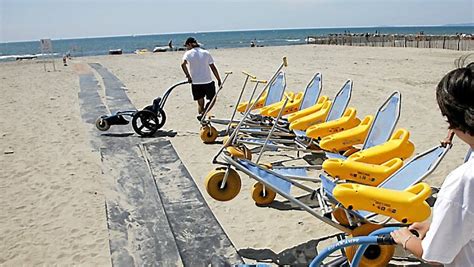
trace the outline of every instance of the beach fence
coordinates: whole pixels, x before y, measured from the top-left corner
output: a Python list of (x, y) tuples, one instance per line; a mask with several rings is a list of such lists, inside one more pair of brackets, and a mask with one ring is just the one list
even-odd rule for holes
[(332, 45), (363, 46), (380, 47), (401, 47), (424, 48), (448, 49), (462, 51), (470, 51), (474, 50), (474, 36), (465, 34), (459, 35), (402, 35), (394, 34), (390, 35), (384, 34), (330, 34), (326, 36), (309, 36), (305, 39), (307, 44)]

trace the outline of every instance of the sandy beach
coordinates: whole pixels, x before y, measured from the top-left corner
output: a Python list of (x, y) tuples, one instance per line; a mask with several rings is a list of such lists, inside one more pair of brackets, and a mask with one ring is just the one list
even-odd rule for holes
[[(91, 147), (89, 128), (81, 118), (79, 92), (79, 73), (92, 72), (101, 80), (88, 63), (100, 63), (123, 82), (128, 96), (136, 107), (142, 109), (174, 83), (185, 79), (180, 66), (183, 52), (154, 53), (74, 58), (65, 66), (56, 61), (56, 72), (48, 64), (46, 73), (40, 61), (9, 62), (0, 64), (0, 186), (1, 190), (0, 199), (0, 265), (10, 266), (27, 265), (72, 265), (111, 266), (105, 202), (105, 187), (99, 152)], [(301, 91), (316, 72), (323, 74), (323, 94), (332, 98), (348, 78), (355, 82), (350, 107), (356, 107), (359, 119), (374, 112), (393, 91), (398, 90), (402, 95), (402, 109), (397, 128), (407, 128), (411, 134), (410, 139), (416, 146), (415, 153), (420, 153), (438, 144), (446, 135), (447, 127), (436, 104), (435, 87), (444, 74), (455, 67), (454, 61), (465, 53), (451, 50), (399, 48), (300, 45), (296, 46), (268, 47), (210, 50), (223, 77), (224, 71), (233, 71), (211, 113), (219, 118), (229, 118), (243, 82), (242, 69), (262, 79), (269, 79), (280, 63), (283, 56), (287, 56), (289, 65), (286, 69), (287, 91)], [(163, 129), (176, 132), (176, 136), (168, 137), (215, 215), (237, 250), (247, 249), (247, 253), (263, 255), (263, 249), (278, 254), (292, 247), (309, 245), (310, 241), (338, 232), (304, 211), (257, 207), (251, 198), (250, 191), (254, 181), (242, 175), (242, 191), (236, 198), (228, 202), (218, 202), (209, 197), (204, 187), (204, 178), (214, 167), (210, 161), (221, 145), (204, 145), (199, 137), (199, 124), (196, 118), (197, 108), (192, 99), (189, 85), (184, 85), (174, 91), (165, 106), (167, 121)], [(445, 176), (463, 161), (468, 146), (455, 139), (453, 147), (438, 168), (426, 181), (433, 186), (440, 186)]]

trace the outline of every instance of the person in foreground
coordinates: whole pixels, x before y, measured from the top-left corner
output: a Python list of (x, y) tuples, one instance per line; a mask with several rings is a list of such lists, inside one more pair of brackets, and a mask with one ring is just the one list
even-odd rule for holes
[[(448, 175), (442, 185), (432, 212), (432, 220), (414, 224), (407, 228), (402, 228), (391, 233), (396, 243), (416, 256), (432, 264), (442, 264), (446, 266), (474, 266), (474, 153), (471, 153), (466, 162), (457, 168)], [(456, 69), (445, 75), (439, 83), (436, 90), (437, 101), (442, 114), (446, 117), (450, 129), (461, 140), (469, 145), (471, 150), (474, 148), (474, 62), (465, 67)], [(419, 233), (419, 239), (409, 231), (414, 230)]]
[[(216, 92), (214, 80), (213, 82), (210, 71), (211, 69), (217, 81), (219, 88), (221, 85), (221, 80), (213, 59), (209, 52), (201, 48), (196, 39), (192, 37), (189, 37), (184, 44), (187, 50), (183, 56), (183, 61), (181, 65), (182, 69), (191, 85), (193, 98), (198, 104), (198, 114), (197, 119), (201, 121), (201, 119), (206, 107), (214, 97)], [(205, 106), (205, 96), (208, 101)]]

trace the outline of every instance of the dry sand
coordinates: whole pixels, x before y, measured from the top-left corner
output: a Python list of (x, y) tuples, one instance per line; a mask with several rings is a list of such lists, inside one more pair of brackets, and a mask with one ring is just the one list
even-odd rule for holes
[[(98, 62), (115, 74), (127, 87), (129, 97), (137, 108), (149, 105), (156, 96), (162, 95), (167, 87), (184, 78), (179, 66), (183, 52), (171, 52), (158, 54), (89, 57), (73, 59), (67, 67), (56, 64), (57, 71), (43, 71), (43, 64), (35, 61), (14, 62), (0, 64), (0, 186), (1, 190), (0, 199), (0, 265), (42, 265), (61, 264), (110, 265), (107, 224), (105, 211), (100, 156), (90, 145), (90, 137), (81, 118), (78, 97), (79, 86), (78, 71), (90, 69), (86, 63)], [(409, 130), (417, 152), (421, 152), (435, 145), (446, 135), (447, 127), (436, 105), (434, 90), (437, 83), (446, 72), (454, 68), (454, 60), (464, 54), (456, 51), (428, 49), (381, 48), (301, 45), (297, 46), (210, 50), (220, 71), (233, 71), (212, 113), (221, 118), (229, 117), (243, 81), (242, 69), (248, 71), (263, 79), (268, 79), (280, 63), (283, 56), (288, 56), (289, 64), (286, 70), (288, 90), (301, 91), (315, 72), (323, 72), (323, 94), (333, 97), (347, 78), (355, 82), (350, 106), (356, 107), (359, 117), (374, 113), (380, 104), (395, 90), (402, 92), (402, 112), (398, 125)], [(214, 168), (210, 161), (220, 145), (203, 145), (198, 135), (199, 125), (195, 118), (197, 105), (191, 100), (190, 88), (186, 85), (174, 91), (165, 108), (168, 118), (164, 129), (177, 131), (177, 135), (170, 139), (223, 227), (237, 248), (269, 249), (276, 253), (335, 232), (332, 228), (320, 222), (305, 212), (292, 210), (283, 211), (255, 206), (249, 194), (253, 180), (242, 175), (242, 191), (233, 201), (222, 203), (211, 199), (205, 191), (203, 184), (205, 175)], [(462, 162), (467, 146), (455, 139), (454, 146), (437, 170), (427, 181), (438, 187), (449, 172)]]

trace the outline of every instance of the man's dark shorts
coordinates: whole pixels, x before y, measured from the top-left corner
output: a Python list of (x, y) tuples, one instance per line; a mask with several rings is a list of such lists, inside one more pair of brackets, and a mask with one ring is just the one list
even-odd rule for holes
[(215, 87), (215, 83), (213, 80), (211, 83), (205, 84), (192, 84), (192, 92), (193, 98), (194, 100), (198, 100), (205, 97), (209, 100), (211, 100), (215, 95), (216, 91)]

